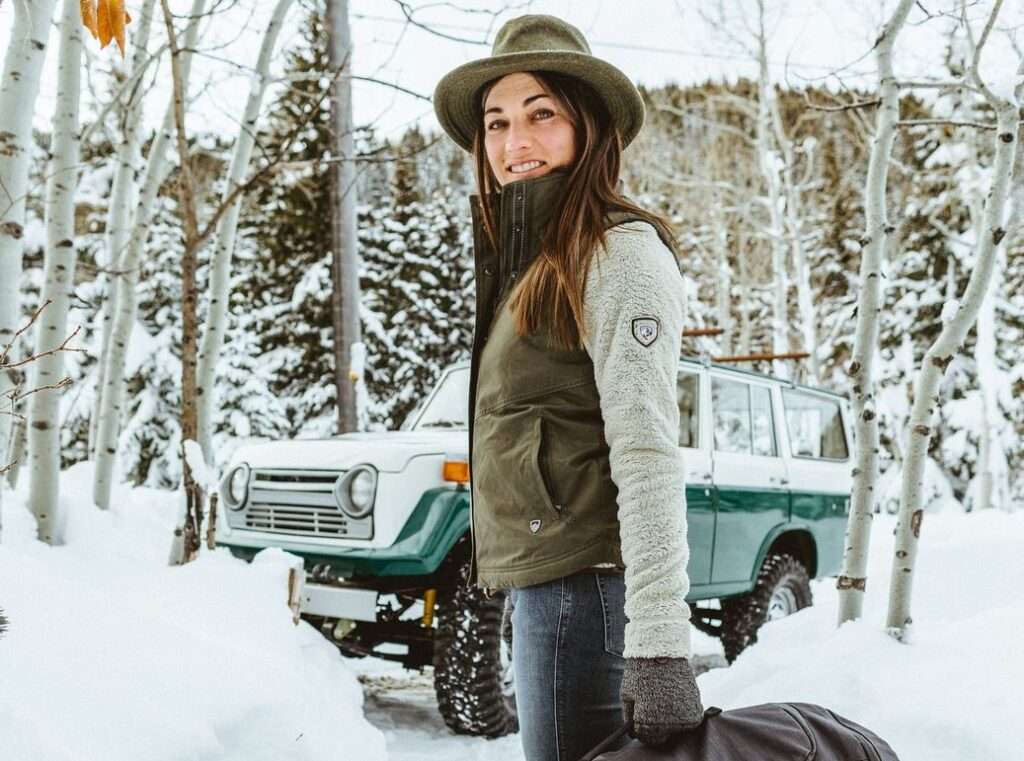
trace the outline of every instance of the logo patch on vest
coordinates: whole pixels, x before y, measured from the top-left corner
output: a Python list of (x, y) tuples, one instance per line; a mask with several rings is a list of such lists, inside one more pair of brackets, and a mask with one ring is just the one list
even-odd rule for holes
[(639, 317), (632, 320), (632, 335), (642, 346), (648, 347), (656, 341), (660, 332), (660, 323), (656, 318), (650, 317)]
[(542, 523), (540, 519), (536, 519), (529, 522), (529, 527), (532, 533), (536, 533), (540, 530)]

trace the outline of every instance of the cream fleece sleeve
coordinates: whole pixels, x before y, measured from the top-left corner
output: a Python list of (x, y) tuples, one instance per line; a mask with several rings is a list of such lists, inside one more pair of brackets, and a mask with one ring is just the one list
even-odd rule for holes
[(618, 512), (626, 589), (625, 657), (690, 657), (689, 607), (684, 599), (689, 590), (683, 453), (678, 446), (679, 422), (676, 387), (685, 305), (684, 283), (676, 261), (649, 224), (631, 223), (608, 230), (606, 248), (597, 252), (590, 263), (585, 291), (585, 346), (593, 362), (610, 455), (611, 476), (618, 489)]

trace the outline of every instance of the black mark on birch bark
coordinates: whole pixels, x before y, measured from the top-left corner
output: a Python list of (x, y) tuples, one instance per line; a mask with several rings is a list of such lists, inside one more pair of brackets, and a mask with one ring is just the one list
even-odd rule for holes
[(912, 514), (911, 523), (911, 530), (916, 540), (919, 539), (921, 526), (923, 519), (923, 510), (919, 509)]
[(866, 578), (862, 577), (839, 576), (837, 580), (837, 589), (844, 590), (854, 589), (863, 592), (866, 590)]

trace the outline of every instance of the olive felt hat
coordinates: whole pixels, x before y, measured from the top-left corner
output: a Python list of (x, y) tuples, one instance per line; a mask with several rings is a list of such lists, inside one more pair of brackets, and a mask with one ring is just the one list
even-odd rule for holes
[(639, 131), (644, 121), (644, 105), (638, 90), (627, 76), (614, 66), (592, 55), (588, 43), (577, 28), (555, 17), (544, 15), (526, 15), (508, 21), (498, 32), (490, 56), (459, 66), (443, 77), (436, 87), (433, 100), (436, 114), (444, 130), (462, 148), (471, 152), (475, 132), (481, 116), (480, 91), (486, 84), (505, 75), (516, 72), (549, 71), (577, 77), (591, 86), (603, 100), (620, 134), (624, 146), (630, 143)]

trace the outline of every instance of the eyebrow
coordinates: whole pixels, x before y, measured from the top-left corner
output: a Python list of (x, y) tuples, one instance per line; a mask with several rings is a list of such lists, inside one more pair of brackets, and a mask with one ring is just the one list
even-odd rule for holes
[[(527, 106), (534, 101), (540, 98), (551, 97), (545, 93), (541, 93), (529, 97), (524, 100), (522, 106)], [(494, 112), (502, 113), (503, 111), (499, 106), (493, 106), (485, 110), (484, 115)]]

